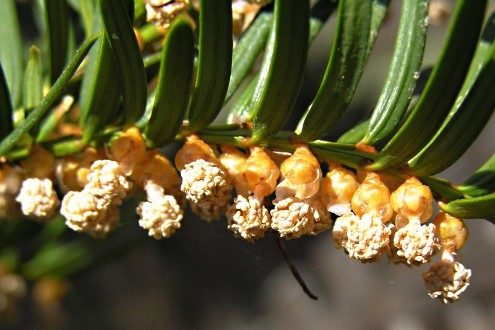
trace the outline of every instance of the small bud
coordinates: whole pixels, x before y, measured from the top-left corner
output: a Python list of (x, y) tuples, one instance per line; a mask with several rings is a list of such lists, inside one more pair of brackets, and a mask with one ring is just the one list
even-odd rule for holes
[[(261, 7), (261, 4), (253, 1), (233, 0), (232, 3), (233, 27), (233, 33), (235, 38), (238, 38), (250, 25), (252, 21), (256, 16)], [(263, 2), (268, 2), (267, 0)]]
[(466, 241), (469, 235), (469, 230), (463, 220), (455, 217), (447, 213), (440, 211), (436, 216), (433, 221), (436, 228), (436, 234), (440, 241), (442, 248), (452, 253), (459, 251), (462, 247)]
[(198, 137), (194, 135), (190, 135), (187, 139), (183, 146), (176, 154), (175, 158), (175, 162), (176, 168), (180, 171), (184, 169), (186, 165), (200, 159), (218, 166), (220, 164), (212, 148)]
[(448, 21), (452, 14), (453, 10), (451, 1), (445, 0), (432, 0), (430, 3), (428, 13), (429, 23), (433, 26), (440, 26), (444, 24)]
[(431, 264), (430, 269), (426, 272), (422, 274), (423, 280), (424, 278), (426, 288), (430, 297), (438, 299), (445, 304), (454, 302), (460, 299), (460, 294), (466, 290), (469, 285), (469, 281), (471, 276), (471, 270), (464, 267), (461, 263), (448, 260), (441, 260)]
[(250, 148), (250, 155), (247, 160), (244, 175), (248, 188), (257, 198), (261, 199), (273, 193), (275, 190), (280, 173), (278, 166), (275, 163), (262, 147), (255, 146)]
[(5, 322), (5, 320), (18, 313), (18, 304), (21, 299), (25, 297), (28, 290), (27, 287), (26, 280), (21, 276), (11, 272), (9, 268), (2, 263), (0, 266), (0, 314), (2, 317), (2, 321)]
[(79, 232), (85, 231), (89, 224), (96, 221), (96, 220), (104, 210), (98, 207), (95, 196), (84, 191), (70, 191), (63, 198), (60, 212), (66, 219), (66, 224), (72, 229)]
[[(294, 196), (301, 199), (311, 198), (319, 191), (322, 174), (318, 160), (314, 156), (307, 145), (302, 145), (297, 148), (293, 155), (283, 162), (280, 168), (283, 180), (277, 189), (277, 199)], [(294, 194), (291, 196), (287, 194), (292, 190)]]
[(236, 237), (241, 237), (246, 240), (252, 242), (257, 239), (264, 237), (267, 230), (270, 229), (270, 216), (269, 212), (262, 202), (252, 196), (246, 198), (239, 194), (234, 200), (234, 204), (228, 207), (226, 214), (228, 222), (228, 229), (232, 231)]
[(150, 236), (155, 239), (168, 238), (181, 226), (180, 222), (183, 217), (183, 211), (173, 196), (169, 195), (162, 195), (160, 196), (155, 196), (152, 198), (148, 198), (148, 202), (141, 202), (136, 210), (137, 214), (140, 216), (139, 225), (148, 231)]
[(427, 225), (421, 225), (418, 219), (409, 223), (405, 226), (397, 230), (394, 236), (394, 244), (397, 249), (397, 255), (405, 259), (408, 265), (420, 265), (429, 262), (431, 258), (438, 250), (438, 239), (435, 235), (435, 225), (431, 224)]
[(22, 214), (21, 212), (19, 203), (15, 200), (15, 195), (9, 194), (0, 194), (0, 220), (7, 219), (15, 219), (20, 218)]
[(104, 149), (96, 149), (92, 147), (86, 147), (81, 157), (80, 161), (80, 165), (81, 167), (90, 168), (93, 163), (98, 160), (102, 160), (106, 158), (106, 150)]
[(217, 158), (212, 148), (194, 135), (190, 135), (183, 146), (177, 153), (175, 159), (176, 168), (180, 170), (182, 179), (181, 190), (186, 194), (186, 198), (195, 204), (210, 203), (218, 203), (230, 198), (230, 194), (232, 187), (227, 173)]
[(84, 191), (71, 191), (64, 196), (60, 212), (66, 219), (66, 225), (73, 230), (79, 232), (85, 232), (96, 238), (104, 238), (107, 234), (118, 226), (120, 219), (119, 208), (115, 205), (107, 205), (103, 208), (95, 195), (83, 190)]
[(145, 5), (146, 11), (146, 20), (149, 22), (153, 22), (154, 24), (167, 29), (174, 19), (181, 13), (187, 11), (187, 1), (179, 0), (174, 1), (158, 0), (147, 0)]
[(247, 156), (242, 152), (238, 149), (231, 146), (225, 145), (221, 147), (223, 153), (219, 156), (219, 160), (222, 165), (228, 172), (229, 177), (232, 179), (235, 186), (236, 192), (239, 195), (247, 195), (249, 191), (248, 189), (246, 180), (244, 176), (247, 160)]
[(411, 176), (397, 189), (390, 195), (390, 202), (395, 212), (404, 216), (409, 219), (414, 218), (419, 218), (422, 224), (431, 217), (433, 209), (432, 203), (433, 201), (433, 197), (430, 188), (419, 181), (417, 177)]
[(0, 264), (0, 295), (9, 297), (10, 298), (21, 298), (25, 296), (27, 292), (26, 280), (21, 276), (11, 272), (10, 267), (7, 267), (6, 262), (2, 261)]
[[(106, 152), (102, 149), (97, 149), (89, 147), (84, 150), (82, 157), (79, 162), (79, 166), (76, 173), (77, 177), (76, 179), (78, 183), (79, 187), (83, 187), (89, 182), (87, 177), (91, 171), (91, 165), (98, 160), (102, 160), (106, 159)], [(74, 190), (79, 190), (78, 188)]]
[(390, 220), (393, 214), (393, 210), (390, 204), (390, 191), (383, 183), (377, 173), (373, 172), (367, 172), (366, 178), (361, 185), (356, 191), (351, 202), (353, 211), (357, 216), (361, 216), (366, 213), (373, 214), (382, 219), (382, 222), (385, 223)]
[(28, 178), (22, 182), (22, 187), (16, 199), (21, 205), (22, 214), (37, 220), (48, 220), (54, 216), (60, 203), (57, 195), (53, 187), (52, 181), (48, 179)]
[(42, 318), (49, 322), (50, 326), (56, 327), (55, 324), (61, 325), (63, 321), (63, 298), (69, 293), (69, 281), (47, 275), (40, 278), (36, 281), (32, 289), (32, 297), (38, 312), (40, 313)]
[(23, 179), (19, 169), (6, 164), (3, 164), (0, 168), (0, 194), (5, 194), (18, 195)]
[(352, 211), (351, 204), (352, 197), (358, 188), (359, 184), (354, 173), (344, 168), (338, 164), (334, 163), (329, 164), (329, 171), (322, 182), (321, 191), (321, 199), (323, 204), (327, 207), (328, 211), (341, 216)]
[(160, 154), (158, 149), (148, 152), (148, 157), (142, 167), (142, 171), (140, 173), (138, 183), (144, 188), (146, 183), (149, 180), (162, 187), (165, 189), (180, 185), (180, 178), (178, 172), (170, 162), (164, 155)]
[(16, 202), (15, 198), (19, 194), (20, 188), (22, 184), (22, 175), (17, 168), (12, 167), (7, 164), (2, 164), (0, 167), (0, 219), (9, 218), (17, 219), (21, 216), (20, 204)]
[(84, 150), (82, 154), (57, 159), (56, 164), (55, 176), (57, 180), (58, 185), (63, 193), (67, 193), (69, 191), (80, 191), (88, 182), (87, 175), (91, 172), (90, 167), (97, 160), (101, 160), (105, 156), (102, 151), (89, 147)]
[(96, 197), (101, 207), (105, 207), (108, 205), (120, 205), (122, 201), (126, 196), (126, 192), (132, 188), (132, 183), (128, 181), (117, 162), (109, 160), (99, 160), (94, 162), (91, 167), (91, 171), (88, 175), (88, 184), (84, 187), (84, 191), (88, 192)]
[(139, 130), (135, 127), (131, 127), (119, 135), (116, 139), (111, 142), (110, 149), (110, 153), (111, 159), (119, 163), (122, 170), (126, 176), (131, 176), (136, 166), (145, 161), (147, 156), (147, 150), (145, 142)]
[(207, 222), (211, 222), (219, 219), (224, 216), (227, 210), (228, 206), (228, 202), (230, 199), (230, 195), (229, 198), (224, 199), (217, 202), (206, 202), (199, 204), (189, 202), (190, 207), (194, 214), (196, 214), (198, 217)]
[(232, 188), (228, 180), (227, 175), (223, 169), (214, 164), (201, 159), (199, 159), (185, 165), (184, 169), (181, 170), (182, 184), (181, 189), (186, 195), (187, 199), (196, 204), (201, 204), (206, 202), (215, 203), (218, 201), (224, 200), (226, 196), (230, 194)]
[(63, 193), (67, 193), (69, 191), (76, 191), (80, 190), (84, 187), (79, 184), (77, 178), (77, 172), (79, 167), (79, 163), (75, 157), (65, 157), (67, 158), (58, 159), (56, 162), (56, 167), (55, 176), (57, 180), (58, 185)]
[(272, 223), (271, 224), (272, 229), (278, 231), (281, 237), (288, 239), (298, 238), (299, 237), (306, 234), (312, 234), (313, 232), (315, 222), (319, 221), (319, 213), (311, 207), (309, 203), (296, 197), (290, 197), (277, 202), (276, 201), (275, 208), (271, 210)]
[(335, 245), (338, 248), (343, 247), (349, 254), (351, 258), (360, 260), (363, 262), (373, 262), (378, 260), (383, 253), (387, 251), (389, 243), (390, 229), (382, 223), (382, 219), (373, 214), (364, 214), (361, 218), (351, 212), (338, 218), (335, 222), (332, 234)]
[[(381, 182), (391, 191), (393, 191), (397, 189), (403, 182), (394, 176), (388, 174), (384, 172), (374, 172), (379, 175)], [(359, 183), (362, 183), (365, 179), (369, 172), (370, 171), (359, 169), (356, 172), (356, 177)]]
[(52, 153), (45, 149), (39, 145), (36, 145), (31, 148), (28, 158), (21, 162), (21, 165), (27, 177), (46, 178), (53, 178), (55, 173), (55, 158)]

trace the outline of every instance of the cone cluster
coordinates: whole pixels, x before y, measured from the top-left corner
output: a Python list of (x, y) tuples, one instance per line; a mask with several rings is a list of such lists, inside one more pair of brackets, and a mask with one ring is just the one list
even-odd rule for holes
[(154, 239), (168, 238), (180, 229), (186, 205), (202, 219), (208, 222), (226, 217), (226, 226), (236, 237), (252, 242), (264, 237), (268, 229), (276, 232), (281, 238), (294, 239), (307, 235), (314, 236), (330, 230), (335, 247), (344, 250), (352, 258), (364, 263), (376, 262), (385, 254), (393, 263), (417, 266), (430, 262), (439, 250), (442, 256), (423, 276), (429, 295), (446, 303), (456, 301), (469, 284), (470, 271), (453, 259), (467, 238), (467, 228), (462, 220), (441, 212), (432, 220), (433, 208), (433, 196), (429, 188), (412, 175), (402, 182), (383, 173), (353, 170), (335, 162), (328, 163), (328, 170), (323, 171), (319, 161), (305, 144), (296, 145), (293, 154), (277, 153), (260, 146), (252, 146), (244, 150), (228, 145), (219, 147), (207, 144), (196, 135), (189, 135), (171, 163), (158, 149), (148, 150), (139, 130), (131, 128), (116, 137), (105, 150), (87, 149), (82, 154), (57, 160), (48, 151), (36, 146), (27, 158), (17, 166), (2, 164), (0, 175), (0, 202), (4, 205), (1, 216), (12, 216), (17, 207), (19, 213), (38, 221), (47, 221), (59, 212), (65, 217), (67, 226), (74, 231), (86, 233), (96, 238), (104, 238), (121, 224), (119, 206), (127, 196), (143, 196), (136, 209), (139, 225)]

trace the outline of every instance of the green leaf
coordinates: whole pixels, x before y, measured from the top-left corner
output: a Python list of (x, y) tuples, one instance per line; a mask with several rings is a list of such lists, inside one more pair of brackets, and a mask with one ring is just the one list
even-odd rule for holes
[[(143, 43), (148, 44), (158, 40), (163, 39), (163, 31), (159, 31), (161, 30), (153, 23), (147, 23), (140, 27), (138, 31)], [(160, 52), (156, 52), (153, 54), (157, 54), (160, 55)]]
[(315, 154), (325, 159), (332, 159), (332, 160), (353, 168), (359, 168), (362, 163), (366, 162), (375, 157), (373, 154), (366, 154), (356, 151), (355, 146), (351, 144), (346, 144), (317, 140), (318, 141), (308, 142), (308, 145)]
[[(256, 83), (259, 79), (259, 72), (251, 79), (239, 98), (235, 101), (229, 114), (227, 122), (230, 123), (239, 123), (245, 121), (255, 109), (256, 99), (253, 100), (253, 95), (256, 87)], [(310, 12), (309, 43), (311, 44), (312, 42), (321, 30), (324, 24), (337, 6), (338, 0), (320, 0), (311, 8)], [(234, 57), (240, 45), (245, 39), (241, 39), (240, 43), (234, 51)], [(237, 84), (231, 80), (229, 85), (229, 89)], [(233, 72), (232, 75), (234, 75), (235, 65), (232, 68)], [(251, 28), (254, 28), (255, 22)], [(243, 53), (240, 51), (239, 55)]]
[[(350, 129), (340, 136), (337, 142), (342, 143), (347, 143), (356, 144), (361, 141), (365, 136), (368, 130), (370, 122), (370, 118), (362, 121)], [(410, 112), (410, 109), (414, 108), (417, 103), (419, 96), (422, 92), (431, 71), (431, 68), (427, 68), (421, 71), (420, 76), (415, 87), (412, 98), (408, 106), (408, 112)]]
[(32, 236), (32, 240), (30, 241), (30, 245), (35, 247), (38, 249), (43, 246), (47, 244), (52, 244), (63, 235), (63, 233), (69, 230), (65, 223), (66, 219), (60, 214), (51, 219), (50, 221), (43, 225), (39, 232)]
[(259, 72), (250, 79), (240, 96), (236, 99), (234, 103), (227, 119), (227, 123), (232, 124), (241, 124), (245, 122), (252, 112), (254, 108), (253, 100), (253, 96), (260, 76)]
[(232, 66), (229, 85), (224, 102), (225, 103), (230, 99), (244, 79), (248, 74), (266, 43), (272, 25), (273, 17), (273, 13), (266, 12), (259, 15), (248, 29), (240, 38), (232, 54)]
[(468, 70), (476, 45), (482, 23), (486, 5), (486, 0), (459, 0), (457, 4), (450, 26), (446, 43), (421, 97), (416, 106), (405, 122), (398, 131), (381, 151), (378, 160), (367, 169), (374, 170), (381, 170), (399, 166), (405, 164), (411, 157), (422, 149), (436, 132), (440, 126), (454, 102)]
[(260, 72), (260, 77), (257, 83), (252, 100), (256, 106), (251, 113), (254, 125), (252, 139), (253, 144), (279, 131), (289, 116), (302, 84), (309, 39), (309, 0), (288, 2), (281, 0), (276, 0), (274, 10), (274, 21)]
[(327, 134), (340, 120), (351, 101), (365, 66), (367, 55), (372, 13), (371, 0), (345, 0), (340, 2), (338, 21), (329, 62), (322, 82), (314, 100), (304, 115), (296, 131), (302, 139), (307, 141), (317, 139)]
[[(99, 6), (103, 24), (106, 31), (106, 38), (109, 42), (118, 68), (119, 82), (122, 92), (124, 109), (126, 117), (126, 123), (132, 125), (141, 117), (145, 110), (147, 94), (147, 83), (145, 70), (142, 56), (134, 32), (129, 14), (128, 1), (121, 1), (99, 0)], [(133, 12), (133, 2), (131, 0)]]
[(495, 42), (486, 62), (474, 81), (466, 81), (467, 87), (464, 95), (460, 95), (441, 127), (426, 147), (411, 159), (408, 163), (411, 168), (411, 173), (422, 176), (435, 174), (444, 170), (458, 160), (475, 140), (487, 123), (495, 109), (495, 95), (492, 88), (495, 84)]
[[(92, 140), (94, 134), (105, 128), (116, 113), (121, 101), (121, 91), (120, 84), (116, 83), (114, 73), (118, 71), (116, 61), (107, 38), (100, 38), (89, 53), (85, 73), (82, 80), (79, 103), (80, 107), (80, 122), (83, 128), (83, 143), (86, 144)], [(102, 30), (102, 23), (100, 13), (96, 11), (93, 22), (93, 31), (96, 32)]]
[(162, 51), (162, 58), (158, 84), (156, 91), (153, 109), (144, 133), (149, 147), (159, 147), (173, 141), (180, 128), (187, 109), (189, 98), (190, 89), (193, 77), (194, 57), (194, 35), (192, 27), (188, 19), (184, 17), (179, 17), (173, 22), (168, 31)]
[(355, 126), (340, 136), (337, 142), (342, 143), (355, 144), (361, 141), (364, 137), (368, 130), (369, 122), (370, 124), (370, 119), (366, 119)]
[[(228, 89), (224, 104), (230, 99), (244, 79), (248, 74), (261, 51), (265, 45), (269, 35), (273, 20), (273, 14), (269, 12), (261, 12), (249, 28), (241, 37), (236, 47), (233, 52), (232, 70)], [(319, 0), (311, 9), (310, 13), (311, 17), (310, 22), (310, 42), (314, 39), (321, 29), (326, 21), (337, 6), (339, 0)]]
[(0, 259), (2, 262), (2, 266), (4, 269), (4, 271), (13, 272), (15, 272), (20, 262), (20, 251), (14, 247), (5, 247), (0, 250)]
[(44, 0), (45, 15), (47, 30), (47, 47), (49, 60), (48, 62), (50, 82), (55, 82), (60, 75), (64, 68), (67, 60), (68, 50), (68, 45), (69, 17), (68, 6), (65, 0)]
[(74, 96), (66, 95), (53, 111), (52, 111), (40, 123), (38, 132), (36, 135), (36, 143), (41, 143), (47, 141), (52, 133), (54, 132), (57, 127), (57, 125), (64, 116), (71, 108), (74, 102)]
[(97, 11), (96, 8), (96, 1), (94, 0), (77, 0), (79, 7), (79, 13), (80, 13), (86, 37), (90, 36), (93, 31), (93, 22)]
[(0, 141), (5, 137), (12, 131), (13, 127), (13, 110), (10, 98), (10, 94), (8, 88), (7, 82), (5, 78), (4, 73), (1, 61), (0, 64)]
[(51, 89), (38, 105), (21, 124), (4, 139), (0, 143), (0, 156), (4, 155), (11, 150), (22, 137), (27, 132), (35, 125), (39, 123), (44, 114), (49, 110), (52, 105), (58, 98), (67, 84), (94, 43), (100, 36), (100, 34), (95, 34), (84, 42), (78, 50), (73, 58), (69, 63)]
[(387, 78), (376, 106), (372, 113), (368, 131), (362, 142), (368, 145), (373, 145), (386, 138), (391, 134), (402, 119), (406, 111), (414, 90), (419, 74), (423, 56), (426, 39), (428, 22), (428, 0), (404, 0), (402, 6), (400, 22), (391, 64), (389, 69)]
[(83, 143), (86, 144), (90, 142), (95, 134), (106, 127), (115, 114), (121, 101), (121, 89), (119, 85), (115, 80), (114, 74), (118, 69), (109, 43), (108, 38), (101, 38), (96, 43), (94, 48), (90, 51), (85, 73), (83, 77), (80, 94), (80, 120), (83, 130)]
[(121, 0), (123, 3), (127, 11), (128, 16), (131, 20), (131, 26), (133, 26), (133, 23), (135, 11), (135, 1), (133, 0)]
[(447, 204), (439, 203), (440, 208), (446, 212), (456, 217), (464, 219), (475, 219), (479, 218), (488, 220), (495, 223), (495, 192), (490, 194), (473, 198), (468, 198), (455, 200)]
[(200, 130), (212, 122), (221, 110), (227, 92), (231, 70), (232, 60), (232, 13), (231, 2), (226, 0), (208, 1), (210, 0), (200, 0), (199, 45), (199, 54), (197, 70), (197, 75), (194, 93), (191, 100), (188, 111), (189, 126), (187, 130), (192, 132)]
[[(29, 57), (24, 76), (23, 103), (23, 108), (18, 108), (14, 116), (16, 119), (20, 118), (24, 119), (27, 114), (39, 104), (43, 96), (43, 80), (42, 71), (41, 52), (39, 48), (33, 45), (29, 50)], [(35, 125), (30, 132), (30, 136), (37, 136), (39, 129), (39, 125)]]
[(21, 103), (22, 99), (23, 77), (24, 73), (23, 66), (23, 54), (22, 41), (16, 8), (15, 5), (15, 0), (2, 0), (0, 3), (0, 13), (2, 13), (2, 19), (0, 19), (0, 43), (0, 62), (2, 65), (4, 71), (4, 75), (10, 92), (12, 105), (16, 109)]
[(467, 195), (473, 197), (478, 197), (490, 193), (495, 192), (495, 153), (490, 159), (471, 176), (460, 186), (459, 185), (458, 190)]
[(435, 177), (429, 176), (431, 177), (421, 177), (420, 179), (425, 185), (429, 186), (431, 190), (435, 193), (439, 194), (438, 198), (445, 198), (451, 200), (460, 199), (464, 197), (462, 193), (457, 190), (449, 181), (441, 178)]
[(43, 81), (42, 72), (41, 53), (38, 47), (32, 46), (29, 51), (29, 57), (24, 76), (24, 82), (23, 103), (24, 107), (28, 110), (30, 110), (37, 106), (41, 100), (43, 95)]
[(141, 131), (143, 131), (145, 127), (148, 123), (151, 117), (152, 111), (153, 113), (154, 102), (156, 94), (156, 88), (149, 93), (147, 100), (145, 111), (143, 115), (135, 124), (136, 127)]
[(145, 67), (147, 70), (155, 66), (160, 63), (161, 58), (161, 54), (160, 52), (156, 52), (150, 55), (146, 56), (145, 56), (143, 60)]
[(23, 270), (23, 275), (30, 279), (36, 279), (48, 275), (52, 276), (65, 277), (89, 265), (94, 260), (87, 246), (83, 242), (77, 241), (65, 244), (58, 242), (54, 242), (49, 244), (45, 244), (43, 248), (30, 260), (24, 264)]
[(495, 13), (492, 13), (488, 19), (486, 23), (478, 43), (476, 50), (474, 54), (467, 74), (463, 84), (459, 93), (456, 99), (456, 105), (458, 106), (460, 102), (464, 99), (469, 92), (474, 82), (478, 77), (480, 72), (485, 66), (490, 57), (495, 39)]
[(134, 9), (133, 22), (135, 26), (139, 26), (140, 25), (146, 21), (146, 10), (145, 3), (147, 3), (143, 0), (134, 0)]

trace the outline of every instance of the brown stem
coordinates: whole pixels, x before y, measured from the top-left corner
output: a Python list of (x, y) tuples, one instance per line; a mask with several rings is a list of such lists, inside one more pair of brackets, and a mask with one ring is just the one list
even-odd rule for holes
[(314, 300), (318, 300), (318, 297), (312, 293), (304, 281), (302, 277), (296, 267), (289, 258), (289, 256), (286, 248), (276, 231), (272, 231), (272, 235), (276, 243), (278, 248), (282, 255), (286, 263), (289, 267), (294, 277), (308, 297)]

